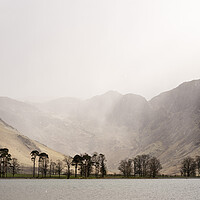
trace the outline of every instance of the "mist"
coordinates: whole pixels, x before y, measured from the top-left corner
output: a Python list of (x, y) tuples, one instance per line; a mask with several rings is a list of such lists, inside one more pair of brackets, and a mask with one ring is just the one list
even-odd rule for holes
[(25, 100), (41, 101), (66, 96), (76, 97), (84, 99), (113, 90), (117, 91), (123, 94), (130, 93), (139, 94), (149, 99), (162, 92), (174, 88), (183, 82), (199, 78), (200, 70), (200, 59), (198, 53), (200, 49), (200, 15), (199, 10), (200, 2), (180, 0), (176, 1), (131, 1), (127, 0), (123, 1), (106, 0), (98, 1), (89, 0), (61, 1), (46, 0), (42, 1), (37, 0), (31, 1), (22, 0), (16, 1), (1, 0), (0, 5), (0, 56), (0, 95)]

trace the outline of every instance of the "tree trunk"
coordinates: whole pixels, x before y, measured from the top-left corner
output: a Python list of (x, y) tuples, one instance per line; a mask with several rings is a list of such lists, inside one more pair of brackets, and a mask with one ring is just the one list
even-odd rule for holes
[(34, 158), (33, 165), (33, 176), (35, 179), (35, 160)]
[(15, 173), (14, 165), (13, 168), (13, 178)]
[(2, 177), (5, 177), (5, 159), (3, 159), (3, 168)]
[(70, 166), (68, 166), (67, 180), (68, 179), (70, 179)]
[(1, 169), (2, 161), (0, 159), (0, 179), (1, 177), (2, 172)]
[(75, 166), (75, 177), (77, 177), (77, 163)]
[(50, 163), (49, 175), (51, 178), (51, 165)]
[(39, 161), (38, 163), (38, 179), (39, 177)]

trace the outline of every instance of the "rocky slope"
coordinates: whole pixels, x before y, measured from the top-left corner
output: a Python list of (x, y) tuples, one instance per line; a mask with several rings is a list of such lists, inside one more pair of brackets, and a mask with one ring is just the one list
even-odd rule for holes
[(32, 163), (30, 155), (31, 150), (37, 150), (40, 152), (44, 152), (48, 154), (50, 159), (54, 160), (52, 161), (57, 161), (58, 159), (63, 160), (64, 157), (63, 154), (57, 152), (49, 148), (48, 147), (28, 138), (28, 137), (22, 135), (15, 129), (11, 126), (6, 123), (2, 120), (0, 118), (0, 148), (7, 148), (9, 149), (9, 153), (11, 154), (13, 158), (17, 158), (22, 168), (24, 169), (32, 167)]
[(143, 149), (147, 152), (152, 152), (152, 154), (156, 154), (161, 160), (164, 169), (172, 173), (179, 172), (179, 166), (182, 159), (186, 156), (193, 156), (200, 155), (200, 151), (199, 147), (200, 141), (200, 83), (199, 79), (194, 81), (188, 82), (182, 84), (176, 88), (168, 92), (163, 93), (152, 99), (149, 103), (152, 109), (151, 120), (146, 124), (144, 131), (140, 132), (141, 142), (141, 147), (137, 151), (145, 151), (141, 149)]

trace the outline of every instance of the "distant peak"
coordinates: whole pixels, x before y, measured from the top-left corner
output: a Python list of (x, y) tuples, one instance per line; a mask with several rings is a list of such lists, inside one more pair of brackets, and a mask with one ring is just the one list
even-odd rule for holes
[(140, 95), (131, 93), (128, 93), (123, 95), (125, 97), (126, 97), (130, 98), (128, 97), (132, 98), (135, 97), (133, 98), (144, 99), (146, 100), (146, 98)]
[(102, 95), (121, 95), (118, 91), (110, 90), (105, 93)]

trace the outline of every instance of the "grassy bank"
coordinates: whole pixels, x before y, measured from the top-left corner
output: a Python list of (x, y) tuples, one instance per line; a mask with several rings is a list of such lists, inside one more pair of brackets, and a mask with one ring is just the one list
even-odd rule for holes
[[(40, 174), (39, 178), (37, 175), (36, 178), (33, 178), (33, 175), (31, 174), (15, 174), (14, 178), (12, 174), (8, 174), (7, 177), (1, 178), (0, 179), (12, 179), (10, 178), (19, 179), (17, 178), (25, 179), (67, 179), (67, 176), (65, 175), (60, 175), (60, 178), (59, 175), (50, 175), (52, 176), (47, 175), (46, 177), (42, 177)], [(152, 177), (134, 177), (136, 176), (124, 177), (125, 176), (118, 174), (114, 174), (116, 175), (106, 175), (104, 178), (100, 177), (96, 177), (93, 175), (91, 175), (88, 177), (87, 178), (79, 176), (75, 177), (74, 175), (70, 176), (70, 179), (152, 179)], [(194, 177), (190, 177), (176, 176), (163, 175), (161, 176), (157, 176), (156, 179), (168, 179), (187, 178), (200, 178), (199, 176)]]

